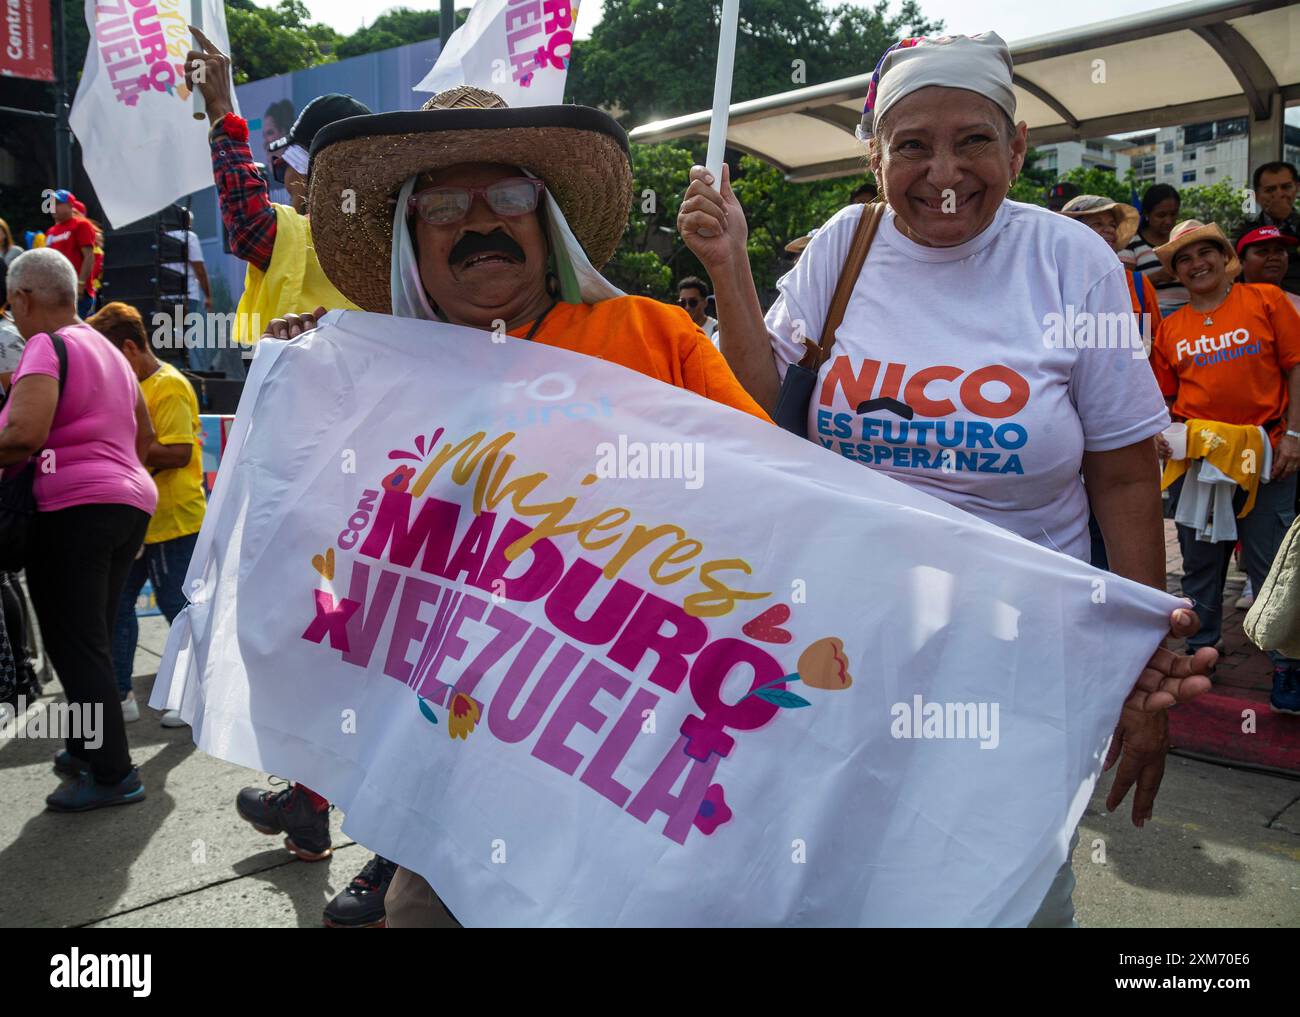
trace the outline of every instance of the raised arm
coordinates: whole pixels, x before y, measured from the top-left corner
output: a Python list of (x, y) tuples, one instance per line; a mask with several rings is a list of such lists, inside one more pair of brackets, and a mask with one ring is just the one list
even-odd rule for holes
[(714, 188), (712, 176), (703, 166), (694, 166), (678, 217), (678, 230), (685, 243), (703, 264), (713, 283), (719, 321), (720, 351), (747, 392), (769, 415), (775, 411), (780, 381), (749, 263), (747, 249), (747, 226), (742, 209), (731, 188), (728, 167), (724, 164), (720, 191)]
[[(225, 117), (233, 112), (229, 58), (197, 29), (190, 27), (199, 49), (190, 50), (186, 57), (186, 84), (202, 93), (212, 128), (209, 137), (214, 174), (223, 221), (236, 256), (264, 271), (269, 267), (276, 233), (276, 212), (270, 200), (268, 186), (258, 172), (249, 146), (246, 122), (236, 116), (227, 121)], [(201, 81), (194, 81), (196, 64), (202, 68)]]

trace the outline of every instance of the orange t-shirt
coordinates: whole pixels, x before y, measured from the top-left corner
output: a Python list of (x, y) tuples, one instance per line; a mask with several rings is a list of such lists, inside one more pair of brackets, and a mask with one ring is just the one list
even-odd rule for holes
[[(618, 364), (678, 388), (682, 388), (768, 421), (769, 417), (741, 386), (724, 359), (682, 308), (643, 297), (629, 296), (588, 304), (558, 303), (549, 311), (533, 340)], [(520, 338), (528, 334), (531, 323), (509, 334)]]
[(1150, 334), (1153, 339), (1157, 335), (1162, 318), (1155, 287), (1142, 273), (1135, 273), (1142, 284), (1144, 304), (1140, 304), (1134, 282), (1135, 272), (1126, 269), (1125, 274), (1130, 292), (1134, 313), (1139, 315), (1143, 313), (1150, 315)]
[[(1186, 305), (1164, 318), (1152, 352), (1152, 365), (1164, 396), (1173, 398), (1172, 415), (1184, 419), (1204, 419), (1239, 425), (1260, 425), (1285, 419), (1288, 399), (1286, 373), (1300, 364), (1300, 315), (1278, 287), (1266, 284), (1234, 284), (1223, 304), (1207, 314), (1213, 323), (1205, 324), (1207, 313)], [(1274, 426), (1274, 443), (1285, 428), (1282, 422)]]

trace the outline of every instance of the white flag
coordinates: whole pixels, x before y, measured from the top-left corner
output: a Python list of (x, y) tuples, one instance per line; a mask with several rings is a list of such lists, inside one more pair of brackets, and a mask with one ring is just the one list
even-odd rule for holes
[(413, 90), (434, 93), (460, 85), (471, 85), (496, 92), (512, 107), (562, 104), (579, 3), (575, 0), (477, 0), (465, 24), (454, 32), (428, 75)]
[(145, 8), (128, 0), (85, 0), (85, 17), (91, 38), (83, 73), (70, 115), (70, 124), (81, 145), (83, 162), (109, 223), (116, 228), (155, 213), (178, 198), (214, 185), (207, 121), (193, 118), (195, 103), (185, 84), (184, 58), (194, 44), (188, 25), (195, 24), (223, 52), (230, 53), (222, 0), (154, 0)]
[(423, 875), (465, 925), (1025, 925), (1045, 896), (1089, 798), (1125, 695), (1166, 631), (1176, 599), (1042, 547), (752, 417), (597, 358), (454, 326), (355, 312), (331, 312), (317, 329), (290, 342), (260, 342), (185, 584), (191, 603), (173, 625), (150, 705), (179, 708), (203, 752), (304, 783), (342, 808), (349, 837)]

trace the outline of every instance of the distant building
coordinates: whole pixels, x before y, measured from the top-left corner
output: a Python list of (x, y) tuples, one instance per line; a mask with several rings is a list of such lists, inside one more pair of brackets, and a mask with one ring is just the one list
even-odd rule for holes
[(1114, 173), (1122, 180), (1130, 166), (1130, 158), (1125, 152), (1130, 142), (1114, 138), (1104, 138), (1095, 140), (1060, 142), (1034, 146), (1041, 155), (1034, 167), (1055, 173), (1059, 178), (1075, 168), (1098, 169)]
[(1137, 190), (1141, 192), (1147, 187), (1157, 182), (1157, 131), (1153, 131), (1125, 139), (1124, 144), (1118, 151), (1129, 158), (1130, 168), (1135, 172)]
[[(1235, 187), (1249, 187), (1250, 181), (1248, 121), (1245, 117), (1158, 129), (1129, 137), (1065, 142), (1035, 146), (1041, 157), (1034, 166), (1056, 174), (1058, 179), (1077, 167), (1110, 170), (1122, 181), (1130, 167), (1135, 172), (1138, 193), (1155, 183), (1170, 184), (1177, 188), (1210, 185), (1223, 180)], [(1283, 159), (1300, 166), (1300, 126), (1285, 125)]]
[[(1235, 187), (1249, 187), (1252, 169), (1249, 163), (1248, 121), (1245, 117), (1158, 129), (1156, 133), (1156, 182), (1170, 184), (1178, 188), (1226, 182)], [(1286, 125), (1284, 129), (1284, 159), (1293, 163), (1300, 161), (1300, 127)]]

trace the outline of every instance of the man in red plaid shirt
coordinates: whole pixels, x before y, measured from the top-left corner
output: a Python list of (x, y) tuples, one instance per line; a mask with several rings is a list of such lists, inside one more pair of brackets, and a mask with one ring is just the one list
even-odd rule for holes
[[(244, 289), (236, 317), (235, 339), (249, 345), (260, 336), (262, 325), (279, 316), (323, 305), (332, 308), (357, 309), (327, 280), (314, 254), (306, 211), (308, 185), (308, 152), (315, 133), (328, 124), (352, 116), (370, 114), (368, 107), (349, 96), (332, 93), (315, 98), (305, 106), (287, 135), (271, 144), (271, 169), (275, 179), (286, 186), (292, 205), (271, 203), (267, 181), (259, 173), (248, 143), (248, 123), (233, 111), (230, 59), (198, 30), (191, 28), (200, 49), (188, 52), (186, 60), (187, 83), (202, 93), (212, 128), (209, 135), (214, 173), (223, 220), (234, 253), (248, 264)], [(204, 67), (200, 80), (194, 82), (195, 62)]]
[[(293, 207), (270, 202), (268, 184), (258, 172), (249, 146), (247, 122), (232, 111), (230, 60), (197, 29), (191, 28), (200, 49), (190, 51), (185, 60), (187, 84), (201, 92), (212, 128), (209, 135), (215, 180), (223, 219), (234, 253), (249, 265), (236, 319), (236, 338), (251, 344), (273, 318), (322, 306), (333, 308), (358, 309), (329, 283), (316, 258), (307, 218), (308, 154), (314, 133), (331, 122), (372, 111), (351, 97), (335, 94), (320, 96), (306, 105), (286, 137), (272, 143), (273, 174), (288, 190)], [(310, 862), (330, 857), (329, 802), (303, 785), (295, 784), (277, 792), (251, 787), (240, 790), (236, 802), (238, 814), (262, 833), (285, 834), (285, 846), (298, 857)], [(385, 924), (384, 897), (396, 866), (377, 854), (323, 910), (326, 926), (359, 927)], [(194, 82), (195, 61), (203, 65), (203, 74)]]

